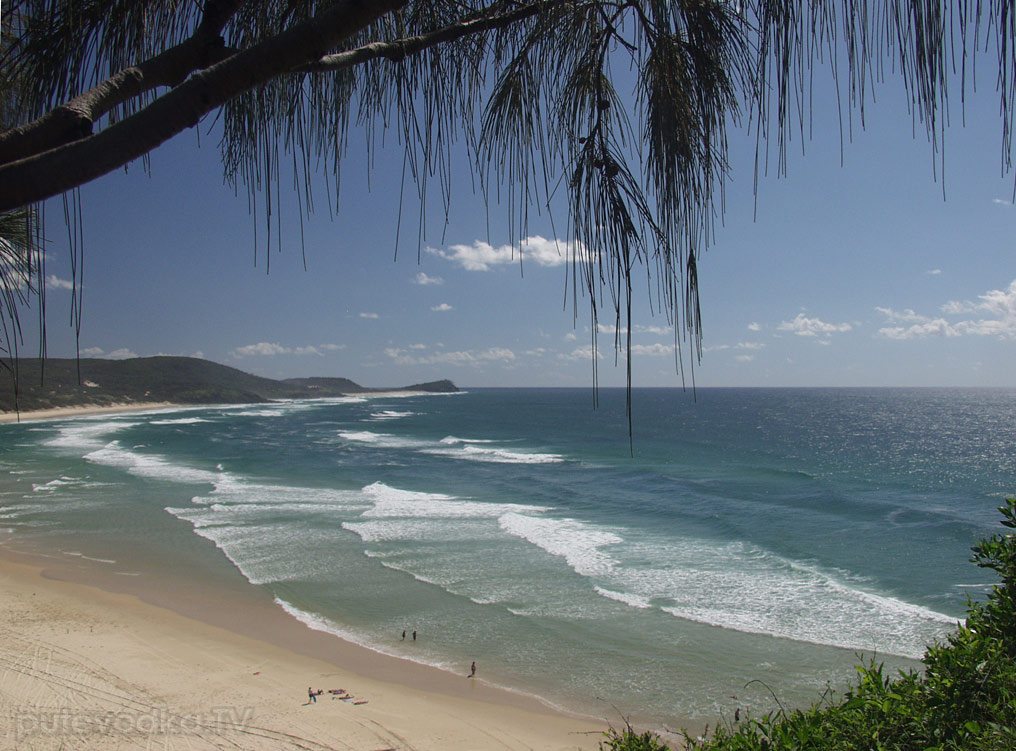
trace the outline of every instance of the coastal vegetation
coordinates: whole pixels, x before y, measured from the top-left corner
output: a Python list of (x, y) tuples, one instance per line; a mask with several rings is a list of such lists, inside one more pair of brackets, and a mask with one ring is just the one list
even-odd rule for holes
[[(882, 665), (874, 662), (859, 667), (856, 683), (841, 695), (826, 697), (808, 709), (780, 710), (758, 717), (730, 718), (702, 737), (684, 737), (688, 751), (961, 751), (1009, 751), (1016, 747), (1016, 535), (1012, 531), (982, 540), (973, 549), (972, 563), (994, 571), (1000, 578), (984, 602), (969, 601), (966, 621), (943, 643), (927, 647), (921, 671), (888, 675)], [(608, 731), (600, 749), (612, 751), (664, 751), (668, 747), (652, 731), (638, 732), (629, 725)], [(1000, 509), (1003, 527), (1016, 531), (1016, 499), (1008, 499)]]
[[(74, 359), (24, 359), (20, 362), (18, 390), (11, 379), (0, 378), (0, 411), (28, 411), (70, 407), (119, 405), (137, 403), (167, 402), (177, 404), (257, 403), (280, 399), (322, 398), (379, 391), (358, 384), (346, 378), (303, 378), (276, 380), (257, 376), (200, 358), (162, 356), (113, 360), (90, 358)], [(448, 379), (385, 390), (396, 391), (454, 392), (458, 390)]]

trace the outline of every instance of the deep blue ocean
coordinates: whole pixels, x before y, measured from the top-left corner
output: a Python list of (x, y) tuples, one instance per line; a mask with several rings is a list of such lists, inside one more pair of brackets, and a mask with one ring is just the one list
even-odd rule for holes
[(1016, 491), (1016, 390), (943, 389), (636, 389), (633, 394), (633, 441), (629, 444), (624, 390), (548, 389), (474, 389), (452, 395), (388, 396), (185, 409), (0, 425), (0, 542), (14, 550), (37, 550), (120, 576), (173, 576), (214, 586), (217, 574), (234, 567), (297, 619), (371, 648), (462, 673), (474, 659), (484, 680), (611, 720), (627, 717), (664, 728), (707, 722), (741, 711), (803, 704), (852, 680), (855, 663), (873, 656), (903, 670), (917, 667), (925, 645), (947, 634), (963, 616), (967, 597), (983, 597), (993, 578), (968, 562), (971, 544), (999, 529), (996, 507)]

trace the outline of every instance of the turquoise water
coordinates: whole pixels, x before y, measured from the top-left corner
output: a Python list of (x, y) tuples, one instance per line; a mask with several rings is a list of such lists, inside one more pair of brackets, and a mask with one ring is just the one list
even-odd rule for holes
[(997, 529), (996, 505), (1016, 491), (1016, 390), (799, 389), (635, 390), (633, 450), (629, 449), (623, 390), (600, 390), (598, 409), (586, 389), (480, 389), (452, 395), (356, 398), (81, 418), (0, 426), (0, 540), (12, 548), (35, 547), (124, 576), (168, 575), (211, 585), (232, 566), (298, 619), (372, 648), (464, 674), (475, 659), (482, 679), (615, 720), (622, 716), (668, 728), (732, 715), (734, 708), (759, 710), (811, 701), (828, 685), (843, 686), (863, 652), (905, 669), (962, 617), (967, 596), (979, 597), (992, 580), (967, 561), (971, 544)]

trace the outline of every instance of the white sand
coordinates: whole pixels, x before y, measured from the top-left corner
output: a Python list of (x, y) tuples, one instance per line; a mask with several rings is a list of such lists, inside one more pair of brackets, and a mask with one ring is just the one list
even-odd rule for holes
[(0, 423), (79, 416), (93, 414), (121, 413), (175, 408), (179, 405), (163, 402), (157, 403), (127, 403), (104, 406), (88, 405), (40, 410), (15, 412), (11, 411), (0, 411)]
[[(405, 663), (409, 684), (372, 677), (371, 658), (358, 655), (354, 671), (334, 658), (323, 660), (177, 614), (127, 594), (112, 593), (84, 584), (52, 580), (38, 566), (0, 558), (0, 749), (36, 750), (209, 749), (302, 749), (312, 751), (406, 749), (444, 751), (475, 749), (597, 749), (604, 724), (567, 717), (537, 707), (511, 706), (481, 680), (449, 675)], [(342, 701), (327, 693), (308, 704), (307, 687), (348, 690), (354, 701)], [(391, 659), (378, 657), (381, 674), (391, 674)], [(427, 676), (438, 676), (432, 691)], [(441, 681), (461, 688), (446, 690)]]

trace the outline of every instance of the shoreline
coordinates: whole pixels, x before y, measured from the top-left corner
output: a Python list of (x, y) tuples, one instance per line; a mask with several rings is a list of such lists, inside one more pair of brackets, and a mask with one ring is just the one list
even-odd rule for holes
[[(236, 602), (219, 596), (217, 610), (200, 596), (178, 608), (164, 604), (174, 593), (143, 586), (149, 597), (109, 589), (85, 573), (0, 546), (0, 589), (6, 606), (0, 613), (6, 646), (1, 647), (0, 710), (15, 719), (9, 732), (34, 733), (33, 740), (40, 743), (48, 732), (55, 749), (64, 741), (81, 742), (94, 749), (141, 747), (170, 733), (165, 724), (196, 717), (202, 733), (225, 734), (245, 748), (344, 748), (469, 749), (473, 748), (596, 749), (607, 722), (557, 713), (534, 698), (497, 688), (478, 680), (379, 653), (310, 628), (277, 607), (265, 594), (237, 617)], [(123, 714), (124, 733), (98, 734), (91, 725), (112, 711)], [(366, 704), (356, 705), (325, 692), (314, 705), (308, 702), (306, 685), (327, 691), (341, 687)], [(46, 653), (48, 679), (32, 664)], [(210, 717), (211, 709), (229, 714), (225, 721)], [(188, 733), (187, 748), (205, 748)], [(113, 694), (118, 694), (119, 709), (107, 707)], [(67, 662), (65, 675), (51, 666)], [(205, 618), (186, 611), (198, 606)], [(82, 698), (75, 686), (89, 685)], [(338, 746), (329, 745), (329, 738), (342, 738)]]
[(21, 422), (69, 417), (86, 416), (94, 414), (110, 414), (140, 412), (177, 409), (200, 405), (183, 405), (166, 402), (153, 402), (149, 403), (122, 403), (107, 405), (85, 405), (16, 412), (10, 411), (0, 412), (0, 423)]
[[(14, 423), (82, 416), (171, 410), (212, 408), (225, 406), (236, 407), (243, 404), (181, 404), (169, 402), (126, 402), (107, 405), (82, 405), (16, 412), (12, 411), (0, 411), (0, 423)], [(344, 398), (390, 398), (439, 395), (462, 392), (439, 392), (388, 390), (371, 391), (343, 394), (337, 397), (308, 397), (304, 400)], [(251, 404), (272, 404), (283, 403), (278, 401), (270, 401)]]

